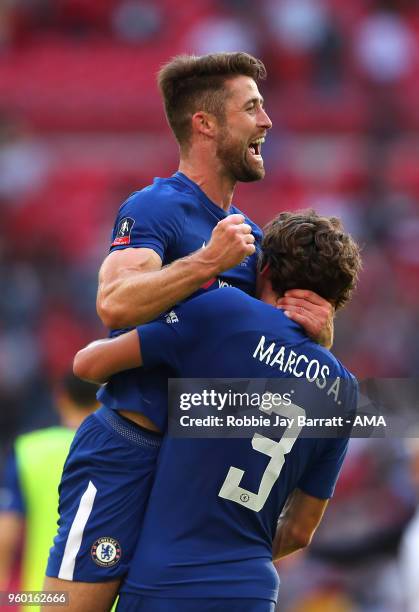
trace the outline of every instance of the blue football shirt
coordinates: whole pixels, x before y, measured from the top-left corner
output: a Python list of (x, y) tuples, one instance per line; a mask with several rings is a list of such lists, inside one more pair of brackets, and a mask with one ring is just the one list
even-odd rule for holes
[[(321, 499), (331, 498), (347, 448), (348, 438), (313, 439), (296, 437), (286, 451), (279, 445), (284, 429), (278, 429), (278, 439), (264, 441), (261, 448), (249, 438), (231, 438), (193, 439), (165, 437), (159, 457), (157, 471), (141, 535), (123, 591), (155, 597), (254, 598), (277, 600), (278, 578), (272, 562), (272, 544), (279, 516), (289, 494), (296, 488)], [(178, 307), (171, 322), (160, 321), (137, 327), (145, 366), (155, 366), (165, 362), (178, 376), (186, 378), (312, 378), (313, 363), (327, 380), (346, 379), (339, 396), (341, 414), (347, 414), (355, 409), (357, 387), (355, 379), (330, 352), (309, 339), (301, 327), (286, 317), (282, 311), (253, 298), (234, 288), (227, 288), (220, 292), (203, 295)], [(240, 486), (249, 494), (237, 497), (238, 488), (228, 476), (232, 467), (243, 472)], [(328, 386), (320, 390), (313, 382), (313, 393), (322, 394), (322, 402), (337, 401), (337, 394), (327, 394)], [(270, 463), (277, 450), (282, 454), (279, 464)], [(262, 488), (261, 483), (267, 477), (271, 484)], [(310, 417), (310, 406), (305, 404), (306, 415)], [(273, 456), (267, 447), (276, 451)]]
[[(131, 195), (120, 208), (112, 234), (111, 251), (130, 247), (153, 249), (160, 257), (164, 266), (199, 249), (209, 242), (212, 231), (219, 221), (231, 214), (241, 213), (235, 206), (231, 206), (228, 213), (212, 202), (199, 187), (182, 173), (178, 172), (169, 178), (156, 178), (152, 185)], [(115, 376), (98, 392), (98, 399), (106, 406), (113, 409), (122, 409), (143, 413), (149, 418), (162, 430), (166, 428), (167, 410), (166, 395), (168, 372), (163, 366), (156, 368), (148, 368), (126, 371)], [(252, 295), (255, 291), (257, 252), (234, 268), (207, 282), (193, 297), (210, 290), (228, 286), (235, 286)], [(250, 224), (256, 240), (256, 246), (259, 247), (262, 237), (261, 229), (246, 217), (246, 222)], [(127, 330), (119, 330), (110, 335), (114, 335)]]

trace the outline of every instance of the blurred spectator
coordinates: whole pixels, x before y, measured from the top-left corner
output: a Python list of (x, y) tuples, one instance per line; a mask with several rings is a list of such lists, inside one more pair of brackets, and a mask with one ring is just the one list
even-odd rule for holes
[(114, 0), (102, 0), (99, 2), (96, 0), (60, 0), (54, 2), (55, 18), (54, 27), (69, 35), (70, 37), (83, 40), (88, 38), (89, 36), (108, 35), (109, 31), (108, 22)]
[(31, 35), (35, 35), (52, 27), (56, 24), (56, 19), (58, 3), (53, 0), (11, 0), (15, 13), (16, 30), (17, 38), (26, 37)]
[(398, 440), (363, 439), (351, 440), (347, 459), (332, 502), (307, 554), (300, 557), (295, 566), (280, 568), (281, 581), (284, 586), (283, 608), (289, 612), (322, 612), (326, 610), (344, 612), (372, 611), (391, 612), (402, 609), (402, 593), (395, 556), (403, 529), (412, 514), (412, 500), (409, 495), (406, 461), (404, 453)]
[[(58, 516), (58, 487), (64, 462), (76, 429), (81, 423), (98, 405), (96, 399), (96, 386), (77, 379), (71, 373), (63, 378), (55, 391), (55, 401), (61, 425), (28, 433), (18, 436), (7, 461), (5, 474), (0, 492), (0, 590), (4, 592), (11, 583), (13, 566), (25, 528), (22, 561), (22, 573), (20, 590), (41, 591), (43, 584), (48, 553), (55, 535)], [(29, 610), (39, 610), (39, 607), (29, 606)]]
[(183, 42), (185, 48), (198, 55), (217, 52), (231, 52), (239, 50), (244, 50), (249, 53), (253, 54), (257, 54), (257, 43), (255, 34), (250, 26), (242, 19), (220, 16), (211, 16), (197, 23), (187, 35)]
[(417, 50), (417, 42), (414, 37), (408, 22), (401, 14), (391, 10), (379, 10), (366, 16), (364, 20), (360, 23), (355, 33), (354, 44), (354, 50), (362, 72), (373, 82), (380, 84), (395, 84), (409, 74), (413, 67)]
[(269, 0), (266, 7), (269, 20), (269, 25), (278, 42), (289, 51), (294, 52), (309, 52), (318, 47), (324, 37), (327, 30), (328, 17), (326, 6), (322, 0)]
[(266, 28), (270, 34), (273, 45), (274, 57), (282, 78), (295, 80), (297, 86), (311, 82), (325, 92), (329, 90), (333, 91), (342, 81), (342, 56), (343, 40), (337, 20), (333, 18), (328, 6), (324, 0), (267, 0), (265, 10)]
[(321, 38), (314, 50), (314, 83), (320, 86), (324, 90), (333, 90), (342, 83), (343, 67), (343, 37), (336, 21), (329, 17), (326, 24)]
[(42, 185), (45, 180), (49, 164), (48, 155), (44, 147), (25, 132), (23, 122), (5, 117), (0, 117), (0, 199), (16, 206), (24, 205), (23, 197), (31, 192), (36, 192)]
[(0, 5), (0, 53), (5, 50), (8, 49), (9, 45), (12, 41), (13, 33), (13, 25), (12, 0), (4, 0)]
[(112, 27), (115, 34), (118, 39), (124, 42), (133, 43), (142, 43), (156, 36), (159, 32), (162, 26), (162, 21), (163, 17), (158, 3), (144, 2), (140, 0), (125, 0), (116, 6), (111, 16)]

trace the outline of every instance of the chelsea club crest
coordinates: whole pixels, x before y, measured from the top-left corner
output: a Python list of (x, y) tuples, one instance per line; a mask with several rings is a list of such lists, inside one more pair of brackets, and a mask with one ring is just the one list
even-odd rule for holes
[(101, 537), (94, 542), (91, 549), (91, 557), (96, 564), (102, 567), (110, 567), (118, 563), (121, 557), (121, 548), (118, 541), (110, 537)]

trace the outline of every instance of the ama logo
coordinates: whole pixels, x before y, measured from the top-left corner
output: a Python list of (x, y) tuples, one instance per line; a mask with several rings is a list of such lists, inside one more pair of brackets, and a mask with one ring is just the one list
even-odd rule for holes
[(135, 222), (133, 218), (127, 217), (121, 220), (118, 226), (117, 232), (113, 242), (111, 246), (127, 245), (131, 243), (130, 242), (131, 232)]

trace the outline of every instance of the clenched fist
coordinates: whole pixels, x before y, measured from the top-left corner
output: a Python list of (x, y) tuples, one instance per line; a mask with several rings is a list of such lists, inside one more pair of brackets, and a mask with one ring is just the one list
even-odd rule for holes
[(214, 229), (210, 241), (203, 251), (202, 256), (206, 263), (214, 267), (218, 274), (234, 267), (243, 261), (247, 257), (255, 253), (255, 237), (253, 236), (251, 226), (245, 222), (244, 216), (240, 214), (232, 214), (227, 217), (218, 223)]

